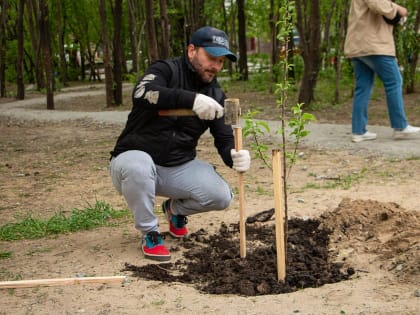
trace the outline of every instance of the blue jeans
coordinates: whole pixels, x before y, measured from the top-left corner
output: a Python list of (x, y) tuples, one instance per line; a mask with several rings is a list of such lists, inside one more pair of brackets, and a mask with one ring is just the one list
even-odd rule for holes
[(391, 127), (398, 130), (406, 128), (408, 124), (407, 123), (402, 95), (402, 77), (395, 57), (391, 56), (377, 55), (372, 55), (360, 57), (352, 58), (352, 62), (356, 79), (352, 115), (352, 134), (363, 134), (367, 131), (366, 127), (368, 122), (368, 106), (374, 83), (375, 72), (383, 83), (385, 89), (388, 111)]

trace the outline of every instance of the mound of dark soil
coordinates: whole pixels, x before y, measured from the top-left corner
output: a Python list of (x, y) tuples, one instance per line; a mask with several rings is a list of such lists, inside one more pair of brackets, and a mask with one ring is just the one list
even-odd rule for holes
[(291, 219), (288, 223), (286, 278), (285, 282), (278, 282), (277, 275), (275, 232), (275, 226), (271, 224), (263, 224), (257, 220), (251, 220), (246, 229), (247, 249), (246, 258), (240, 258), (239, 247), (239, 228), (237, 223), (229, 226), (222, 224), (218, 234), (210, 235), (203, 229), (191, 234), (180, 242), (180, 248), (171, 248), (171, 251), (183, 250), (184, 259), (172, 263), (150, 264), (143, 266), (125, 265), (124, 271), (131, 271), (134, 276), (146, 279), (168, 282), (178, 282), (192, 284), (200, 291), (212, 294), (235, 294), (247, 296), (286, 293), (309, 287), (318, 287), (328, 283), (333, 283), (348, 279), (354, 272), (352, 268), (347, 268), (343, 271), (342, 264), (330, 262), (328, 254), (329, 238), (331, 231), (321, 226), (318, 220)]

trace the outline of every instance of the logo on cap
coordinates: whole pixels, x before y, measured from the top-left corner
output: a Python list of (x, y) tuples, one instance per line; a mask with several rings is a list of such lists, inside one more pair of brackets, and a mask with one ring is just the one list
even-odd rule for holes
[(221, 36), (219, 36), (213, 35), (212, 38), (213, 43), (216, 44), (226, 47), (228, 50), (229, 48), (229, 43), (227, 39)]

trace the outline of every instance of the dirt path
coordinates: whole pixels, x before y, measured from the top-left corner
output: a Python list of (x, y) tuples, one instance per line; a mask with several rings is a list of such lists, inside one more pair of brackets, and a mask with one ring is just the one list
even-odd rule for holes
[[(351, 126), (347, 124), (310, 123), (306, 127), (310, 132), (309, 136), (303, 140), (302, 144), (325, 149), (333, 149), (348, 150), (355, 153), (359, 152), (405, 158), (410, 157), (420, 157), (420, 135), (411, 139), (400, 140), (396, 141), (392, 139), (392, 128), (383, 126), (370, 126), (369, 130), (378, 134), (378, 139), (374, 141), (363, 142), (355, 144), (349, 141), (351, 130)], [(51, 111), (47, 111), (43, 109), (32, 109), (37, 105), (45, 105), (45, 97), (0, 104), (0, 116), (16, 118), (17, 119), (59, 122), (59, 121), (87, 119), (97, 123), (106, 123), (122, 125), (126, 122), (128, 111), (106, 111), (88, 112), (55, 110)], [(55, 96), (56, 101), (70, 100), (76, 98), (98, 96), (105, 94), (101, 85), (90, 85), (84, 87), (85, 91), (78, 88), (71, 88), (63, 89), (61, 94)], [(271, 131), (271, 138), (276, 142), (276, 132), (280, 127), (279, 121), (265, 121), (269, 124)], [(131, 84), (124, 84), (124, 90), (131, 90)]]

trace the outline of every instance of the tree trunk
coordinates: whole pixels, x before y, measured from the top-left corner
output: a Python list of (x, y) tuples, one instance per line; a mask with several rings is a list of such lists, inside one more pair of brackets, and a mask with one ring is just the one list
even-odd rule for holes
[(319, 0), (312, 0), (308, 1), (296, 0), (297, 24), (296, 24), (300, 37), (301, 44), (300, 46), (302, 50), (301, 52), (304, 62), (304, 71), (302, 81), (299, 89), (298, 102), (306, 105), (310, 104), (313, 99), (314, 101), (314, 91), (316, 86), (317, 78), (320, 67), (320, 15)]
[(346, 23), (348, 15), (348, 10), (349, 8), (347, 0), (345, 0), (340, 11), (341, 16), (339, 34), (339, 39), (338, 46), (336, 54), (335, 63), (334, 63), (336, 68), (335, 91), (334, 103), (337, 104), (339, 103), (340, 95), (340, 82), (342, 75), (342, 64), (341, 60), (344, 49), (344, 40), (346, 32)]
[(231, 0), (230, 5), (231, 10), (230, 15), (230, 29), (229, 36), (231, 44), (230, 50), (234, 52), (238, 50), (238, 38), (237, 40), (238, 33), (236, 29), (237, 6), (235, 5), (233, 0)]
[(43, 73), (43, 64), (39, 33), (40, 35), (38, 22), (39, 18), (38, 6), (34, 5), (33, 0), (27, 0), (28, 16), (29, 32), (31, 40), (32, 48), (34, 53), (35, 75), (36, 80), (37, 90), (41, 90), (45, 88), (45, 79)]
[[(223, 16), (223, 29), (227, 35), (228, 34), (229, 34), (228, 22), (226, 9), (225, 4), (225, 0), (221, 0), (220, 3)], [(233, 66), (231, 62), (228, 62), (227, 66), (229, 74), (229, 76), (232, 76), (233, 70)], [(230, 45), (231, 51), (235, 52), (235, 46), (237, 46), (233, 44), (234, 38), (233, 39), (230, 35), (229, 37), (230, 41)]]
[(25, 92), (23, 72), (24, 50), (24, 28), (23, 24), (24, 10), (25, 0), (19, 0), (18, 17), (17, 31), (18, 41), (18, 47), (16, 64), (17, 82), (17, 100), (23, 100), (25, 96)]
[(48, 21), (49, 21), (49, 13), (48, 6), (45, 0), (40, 0), (39, 3), (40, 13), (39, 22), (40, 40), (43, 58), (45, 71), (46, 83), (47, 105), (47, 109), (52, 110), (55, 108), (54, 103), (54, 97), (53, 93), (54, 89), (53, 59), (51, 44), (50, 29)]
[[(278, 78), (278, 74), (275, 68), (279, 61), (279, 41), (277, 37), (278, 34), (277, 29), (276, 21), (278, 21), (278, 8), (277, 4), (275, 0), (270, 0), (269, 26), (271, 38), (271, 48), (270, 46), (271, 54), (271, 69), (272, 81), (273, 83), (277, 82)], [(273, 86), (271, 86), (269, 91), (272, 91)]]
[(64, 86), (67, 86), (67, 65), (64, 46), (65, 45), (64, 40), (65, 34), (64, 30), (65, 18), (64, 14), (65, 10), (64, 10), (63, 6), (65, 2), (63, 0), (59, 0), (55, 3), (57, 4), (57, 21), (59, 45), (60, 65), (60, 79)]
[(156, 35), (154, 20), (153, 7), (153, 1), (151, 0), (145, 0), (146, 10), (146, 28), (147, 32), (148, 50), (149, 64), (159, 59), (159, 58)]
[(113, 82), (114, 80), (113, 89), (114, 103), (113, 105), (117, 106), (122, 104), (122, 42), (121, 36), (122, 20), (122, 0), (116, 0), (115, 5), (113, 17), (114, 23), (113, 49)]
[(249, 80), (248, 79), (247, 54), (246, 32), (246, 28), (245, 5), (245, 0), (237, 0), (238, 12), (238, 34), (239, 56), (239, 64), (240, 80), (245, 81)]
[[(87, 50), (89, 51), (89, 49), (86, 49), (84, 43), (81, 41), (79, 41), (80, 49), (81, 53), (80, 60), (80, 76), (82, 81), (84, 81), (86, 77), (86, 61), (85, 54), (81, 52), (83, 52)], [(99, 76), (99, 81), (101, 81), (100, 77)]]
[(162, 33), (162, 45), (161, 58), (166, 60), (169, 56), (170, 43), (169, 42), (169, 21), (167, 13), (167, 1), (165, 0), (160, 0), (160, 14)]
[[(326, 15), (324, 27), (323, 41), (321, 51), (323, 54), (323, 59), (322, 57), (324, 67), (328, 67), (331, 66), (330, 53), (331, 49), (330, 36), (330, 30), (332, 18), (336, 10), (337, 2), (336, 0), (332, 0), (327, 11), (326, 12), (325, 17)], [(340, 37), (338, 40), (341, 41)]]
[(188, 37), (199, 28), (203, 26), (204, 26), (205, 21), (201, 14), (203, 12), (204, 8), (204, 0), (189, 0), (187, 1), (186, 2), (186, 7), (184, 11), (186, 14), (185, 18), (186, 22), (185, 24), (188, 26), (187, 33)]
[(103, 58), (105, 70), (105, 78), (106, 100), (106, 107), (112, 107), (112, 102), (113, 98), (112, 91), (113, 80), (112, 75), (112, 65), (111, 60), (110, 45), (107, 26), (106, 7), (105, 0), (100, 0), (99, 7), (101, 21), (102, 31), (102, 40), (104, 48), (104, 56)]
[(130, 41), (131, 58), (132, 62), (132, 72), (136, 74), (139, 70), (138, 52), (138, 48), (137, 33), (138, 33), (136, 20), (137, 20), (135, 12), (135, 0), (128, 0), (128, 19), (129, 25), (128, 29)]
[(6, 95), (5, 75), (6, 65), (6, 37), (7, 17), (7, 13), (8, 5), (7, 0), (1, 0), (1, 4), (0, 27), (0, 97), (5, 97)]
[[(406, 87), (406, 93), (414, 93), (415, 89), (415, 78), (418, 61), (420, 52), (420, 47), (418, 39), (417, 41), (417, 45), (412, 45), (414, 46), (409, 65), (410, 63), (409, 83)], [(417, 38), (420, 31), (420, 2), (419, 4), (415, 21), (413, 26), (413, 30), (414, 34), (417, 34)]]

